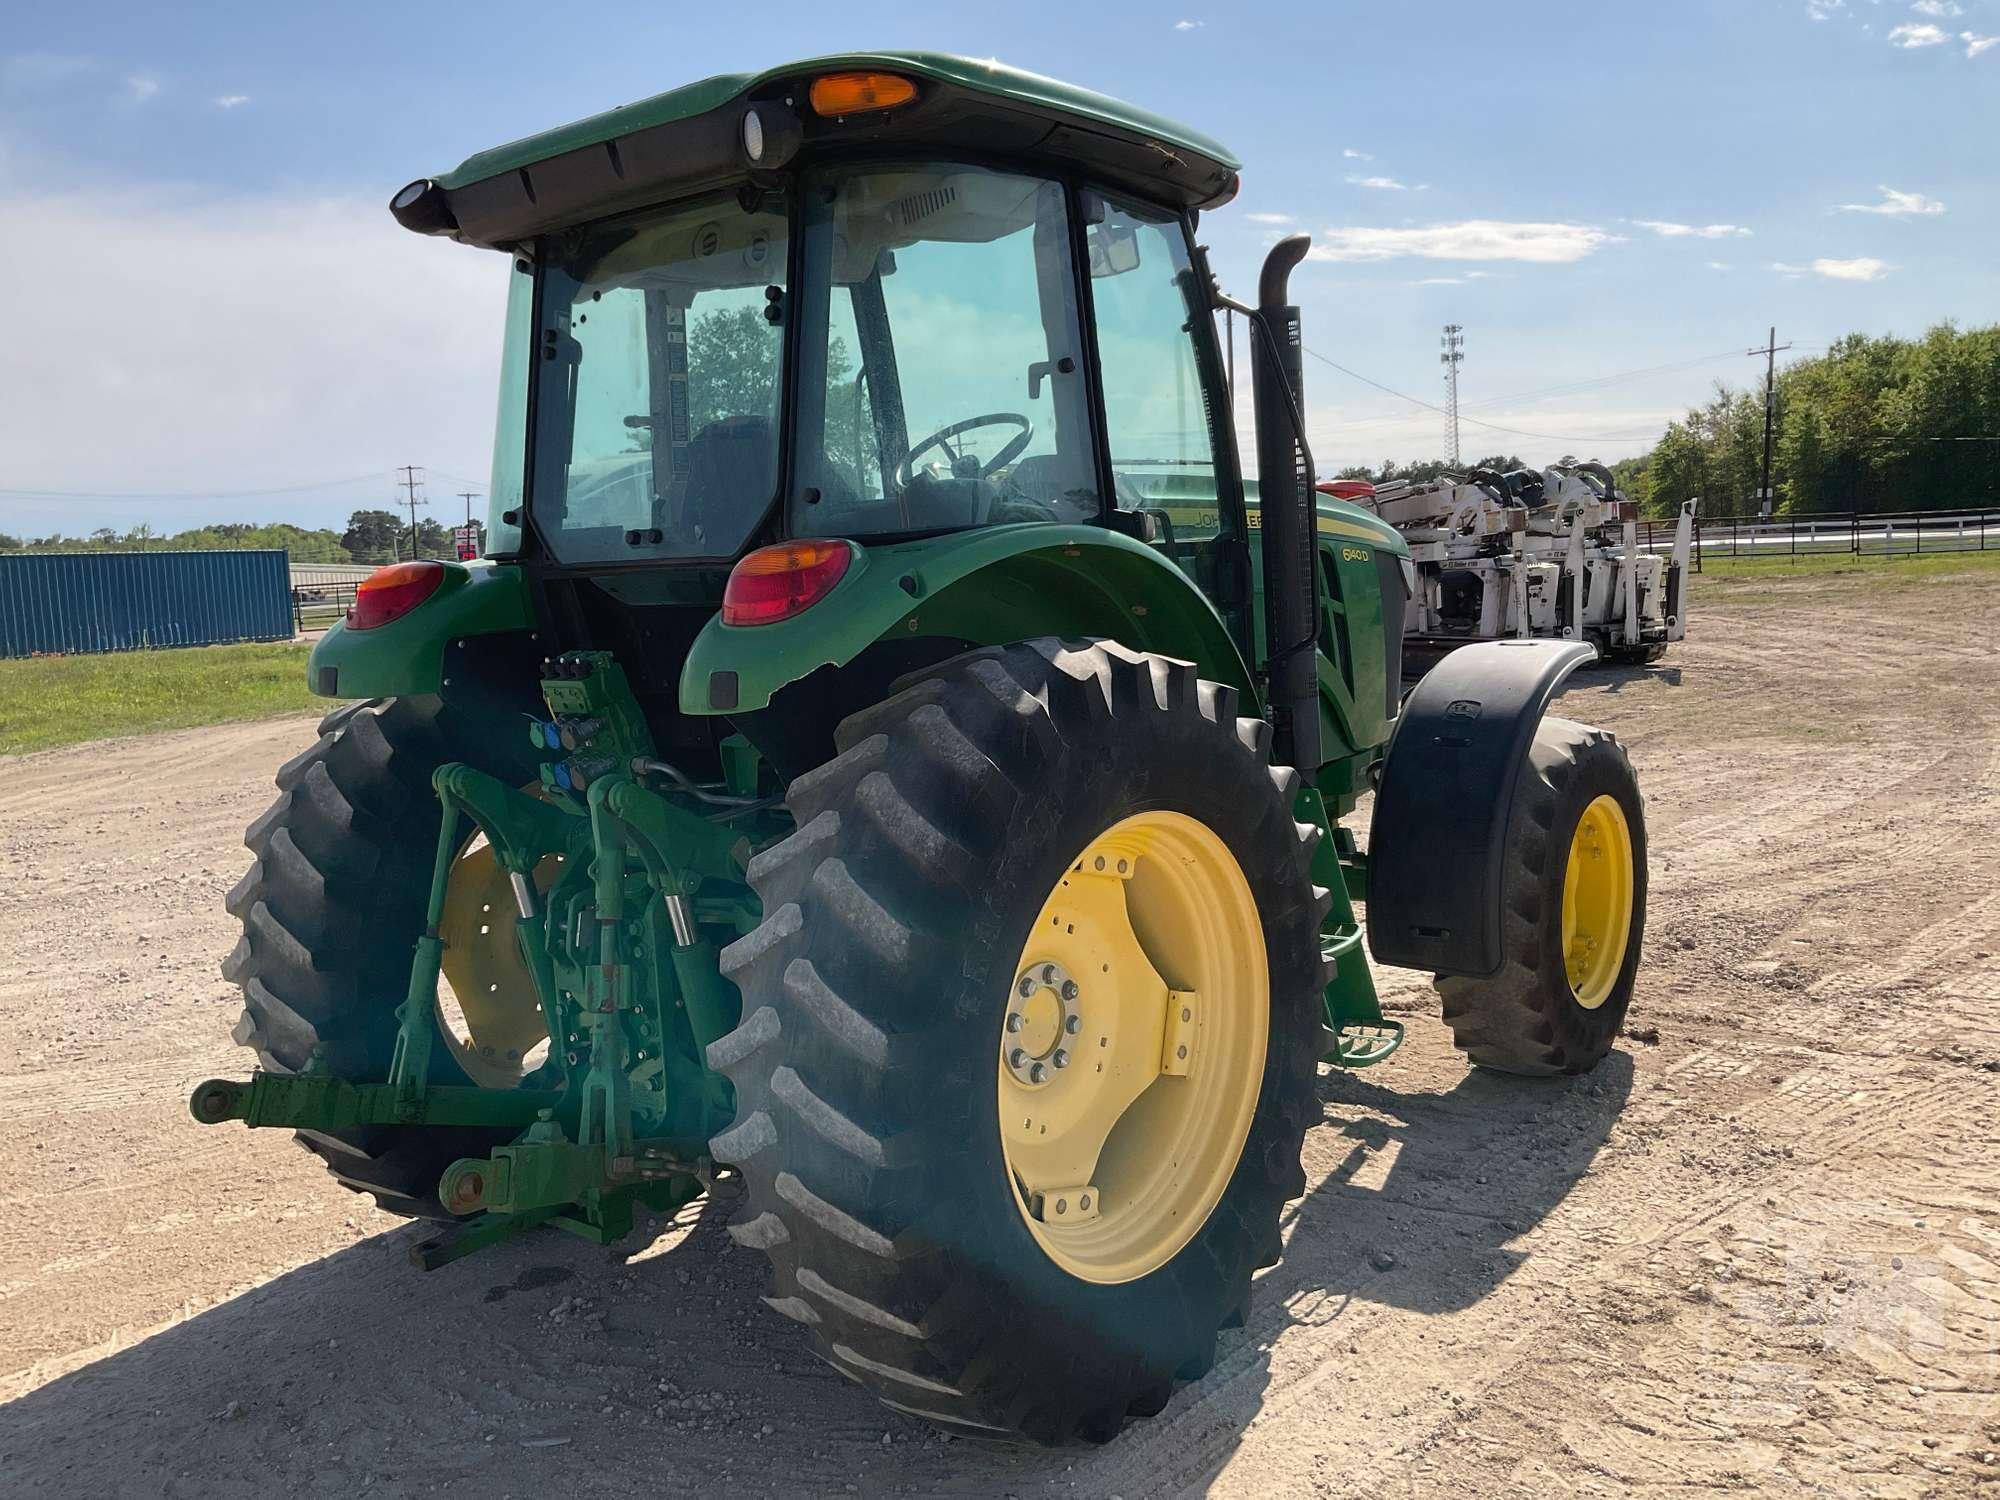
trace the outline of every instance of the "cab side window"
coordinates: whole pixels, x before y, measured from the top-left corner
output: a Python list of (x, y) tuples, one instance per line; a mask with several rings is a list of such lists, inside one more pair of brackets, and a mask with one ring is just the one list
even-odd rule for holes
[(1086, 194), (1088, 255), (1116, 506), (1153, 513), (1158, 532), (1171, 535), (1174, 559), (1200, 579), (1205, 552), (1224, 529), (1217, 489), (1216, 419), (1202, 381), (1192, 331), (1197, 322), (1192, 259), (1181, 222), (1170, 215), (1103, 195)]

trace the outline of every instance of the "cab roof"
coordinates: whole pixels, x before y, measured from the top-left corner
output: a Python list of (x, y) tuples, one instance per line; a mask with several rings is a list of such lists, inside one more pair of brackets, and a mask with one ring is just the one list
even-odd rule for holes
[[(1071, 161), (1100, 176), (1186, 208), (1214, 207), (1234, 196), (1240, 163), (1224, 146), (1199, 132), (1111, 97), (1001, 64), (928, 51), (853, 52), (810, 59), (755, 73), (721, 74), (473, 155), (434, 181), (450, 200), (459, 239), (490, 245), (517, 243), (531, 235), (747, 172), (736, 146), (744, 105), (764, 101), (787, 104), (799, 115), (807, 148), (839, 142), (947, 147)], [(843, 70), (902, 73), (918, 83), (919, 101), (896, 111), (837, 121), (819, 120), (806, 108), (806, 89), (814, 77)]]

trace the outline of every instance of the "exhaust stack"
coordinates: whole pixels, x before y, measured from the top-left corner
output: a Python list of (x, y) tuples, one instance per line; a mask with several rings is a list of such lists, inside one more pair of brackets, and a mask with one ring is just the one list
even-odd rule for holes
[(1254, 322), (1262, 334), (1253, 341), (1253, 376), (1268, 653), (1268, 698), (1276, 735), (1275, 758), (1309, 776), (1324, 762), (1316, 678), (1317, 610), (1313, 476), (1302, 424), (1302, 336), (1299, 307), (1288, 302), (1288, 278), (1310, 247), (1309, 235), (1288, 236), (1272, 247), (1261, 270)]

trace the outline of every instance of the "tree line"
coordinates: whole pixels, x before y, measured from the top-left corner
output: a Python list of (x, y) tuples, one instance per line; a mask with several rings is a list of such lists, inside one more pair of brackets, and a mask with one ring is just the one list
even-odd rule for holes
[[(1864, 512), (2000, 506), (2000, 325), (1962, 331), (1947, 321), (1915, 340), (1850, 333), (1818, 357), (1803, 359), (1777, 372), (1773, 456), (1774, 509), (1777, 513)], [(1705, 517), (1756, 515), (1763, 457), (1764, 393), (1760, 384), (1743, 391), (1719, 384), (1710, 400), (1671, 424), (1649, 453), (1612, 465), (1622, 487), (1652, 515), (1672, 515), (1682, 500), (1699, 496)]]
[[(59, 533), (27, 539), (0, 532), (0, 552), (163, 551), (285, 549), (293, 562), (379, 564), (412, 556), (409, 523), (389, 510), (365, 509), (352, 512), (345, 530), (303, 528), (287, 523), (219, 523), (171, 533), (158, 532), (146, 524), (123, 531), (105, 526), (77, 537)], [(451, 530), (426, 517), (417, 524), (417, 556), (450, 558), (456, 555)]]

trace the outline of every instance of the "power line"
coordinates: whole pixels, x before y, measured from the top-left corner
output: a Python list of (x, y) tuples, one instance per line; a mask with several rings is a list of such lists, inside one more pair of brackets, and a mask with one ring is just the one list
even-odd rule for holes
[(224, 491), (211, 490), (168, 492), (88, 492), (52, 489), (0, 488), (0, 498), (31, 500), (46, 499), (108, 501), (206, 500), (252, 498), (299, 493), (376, 482), (386, 470), (358, 476), (267, 488)]
[[(1461, 414), (1460, 420), (1487, 429), (1514, 435), (1567, 444), (1622, 440), (1639, 434), (1606, 434), (1591, 436), (1550, 434), (1519, 429), (1488, 422)], [(1447, 416), (1451, 415), (1444, 408), (1392, 388), (1348, 368), (1307, 347), (1304, 352), (1324, 364), (1353, 379), (1420, 407)]]
[(1733, 349), (1666, 364), (1623, 371), (1563, 384), (1532, 389), (1474, 403), (1474, 409), (1487, 409), (1512, 402), (1548, 395), (1565, 394), (1659, 374), (1673, 373), (1740, 356), (1740, 350)]

